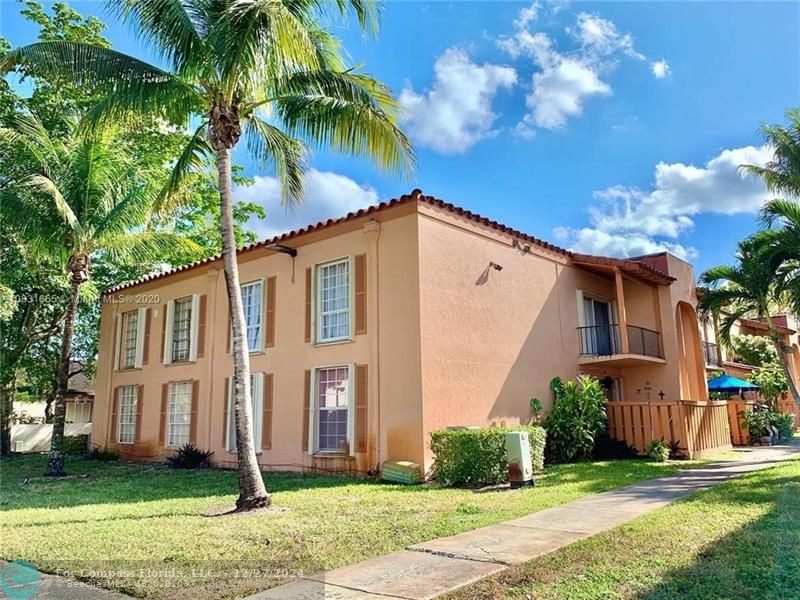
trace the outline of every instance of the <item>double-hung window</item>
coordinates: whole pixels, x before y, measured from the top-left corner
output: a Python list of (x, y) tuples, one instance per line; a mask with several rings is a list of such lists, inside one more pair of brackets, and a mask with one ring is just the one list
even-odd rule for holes
[(335, 341), (349, 338), (351, 334), (351, 292), (350, 259), (342, 260), (317, 266), (317, 276), (316, 280), (317, 298), (317, 323), (316, 342), (322, 342)]
[(115, 369), (130, 369), (142, 367), (143, 361), (146, 309), (141, 308), (122, 313), (117, 316), (115, 337), (116, 341), (115, 356)]
[(192, 297), (187, 297), (175, 301), (173, 311), (172, 334), (171, 361), (175, 362), (188, 361), (190, 357), (190, 346), (192, 315)]
[(191, 426), (192, 382), (190, 381), (172, 383), (169, 388), (168, 409), (168, 428), (167, 445), (174, 447), (181, 446), (190, 442)]
[(316, 369), (314, 392), (314, 401), (316, 417), (316, 450), (322, 452), (338, 452), (347, 451), (350, 445), (351, 419), (351, 368), (347, 365)]
[(241, 286), (242, 298), (245, 317), (247, 346), (250, 353), (262, 350), (264, 303), (263, 282), (259, 280), (251, 283), (245, 284)]
[(135, 442), (136, 419), (138, 396), (138, 386), (134, 385), (120, 387), (118, 413), (118, 424), (117, 439), (118, 443), (127, 444), (131, 444)]
[(139, 314), (138, 310), (127, 312), (123, 315), (124, 331), (122, 369), (135, 368), (137, 351), (138, 318)]
[[(260, 450), (262, 435), (262, 427), (264, 388), (264, 372), (250, 373), (251, 402), (253, 433), (253, 439), (256, 452)], [(226, 448), (230, 451), (236, 450), (237, 446), (234, 405), (233, 380), (232, 376), (229, 381), (228, 399)]]

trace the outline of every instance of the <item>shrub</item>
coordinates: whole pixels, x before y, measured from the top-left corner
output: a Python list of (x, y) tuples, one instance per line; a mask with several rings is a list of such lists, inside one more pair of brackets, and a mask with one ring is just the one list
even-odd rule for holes
[(88, 452), (88, 458), (95, 460), (106, 462), (111, 461), (116, 461), (120, 459), (120, 454), (117, 450), (96, 446)]
[(772, 416), (771, 423), (773, 425), (778, 429), (779, 435), (782, 439), (787, 439), (793, 437), (794, 433), (794, 420), (793, 415), (777, 413)]
[(744, 427), (748, 431), (751, 442), (755, 442), (760, 437), (771, 435), (770, 427), (775, 427), (778, 431), (778, 435), (782, 438), (789, 438), (793, 436), (794, 432), (794, 423), (792, 414), (785, 414), (771, 410), (767, 405), (763, 405), (751, 411), (740, 412), (740, 416)]
[(449, 485), (467, 485), (496, 484), (506, 480), (508, 465), (505, 444), (505, 433), (512, 431), (528, 431), (533, 471), (542, 471), (544, 464), (545, 429), (538, 426), (520, 425), (511, 427), (489, 427), (459, 430), (445, 429), (432, 432), (430, 445), (435, 457), (436, 476), (441, 481)]
[(176, 451), (173, 455), (166, 458), (167, 463), (174, 468), (185, 469), (208, 468), (210, 458), (213, 454), (213, 451), (208, 451), (202, 450), (191, 444), (187, 443)]
[(777, 365), (767, 366), (757, 369), (749, 376), (748, 380), (759, 387), (759, 393), (767, 402), (770, 407), (774, 409), (777, 405), (777, 401), (784, 392), (788, 391), (788, 382), (781, 367)]
[(671, 441), (666, 444), (669, 450), (669, 458), (675, 460), (685, 460), (688, 458), (680, 446), (680, 440), (675, 441)]
[(634, 459), (638, 457), (637, 449), (624, 441), (611, 438), (606, 432), (602, 432), (595, 440), (595, 445), (593, 451), (593, 457), (599, 460), (617, 460)]
[(664, 462), (668, 460), (670, 456), (670, 448), (665, 444), (663, 440), (652, 440), (648, 448), (648, 455), (654, 462)]
[(83, 435), (65, 436), (63, 439), (63, 453), (69, 455), (79, 455), (84, 454), (88, 451), (89, 439), (89, 435)]
[(588, 376), (579, 376), (577, 381), (562, 382), (559, 378), (555, 378), (550, 382), (554, 393), (554, 405), (552, 411), (545, 421), (549, 454), (556, 462), (567, 462), (591, 457), (595, 444), (595, 440), (607, 431), (607, 418), (605, 410), (605, 396), (598, 380)]

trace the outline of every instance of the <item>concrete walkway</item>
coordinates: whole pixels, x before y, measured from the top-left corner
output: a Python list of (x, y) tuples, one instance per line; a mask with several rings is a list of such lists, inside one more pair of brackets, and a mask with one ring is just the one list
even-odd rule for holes
[(739, 449), (732, 458), (668, 476), (594, 495), (510, 521), (411, 546), (404, 550), (305, 578), (251, 596), (246, 600), (295, 599), (384, 600), (388, 598), (418, 600), (433, 598), (503, 570), (508, 566), (524, 562), (600, 532), (608, 530), (694, 493), (747, 473), (767, 468), (800, 455), (800, 443), (766, 448)]

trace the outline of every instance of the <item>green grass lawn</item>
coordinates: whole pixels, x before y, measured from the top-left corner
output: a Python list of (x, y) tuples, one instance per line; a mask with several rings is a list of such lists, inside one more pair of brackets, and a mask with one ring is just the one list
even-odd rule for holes
[(800, 460), (794, 460), (784, 465), (731, 481), (662, 509), (613, 530), (587, 539), (509, 570), (451, 595), (449, 600), (471, 600), (483, 598), (508, 598), (573, 600), (604, 599), (673, 600), (787, 600), (800, 598)]
[[(27, 559), (46, 572), (67, 572), (137, 596), (202, 599), (231, 597), (278, 584), (281, 574), (303, 572), (308, 574), (398, 550), (407, 545), (503, 521), (601, 491), (666, 474), (698, 463), (651, 463), (643, 460), (583, 463), (550, 467), (534, 488), (484, 493), (440, 487), (434, 484), (407, 487), (338, 477), (274, 473), (264, 474), (278, 512), (253, 516), (206, 517), (201, 514), (221, 505), (233, 506), (236, 488), (236, 472), (219, 470), (177, 471), (158, 465), (103, 463), (73, 458), (68, 461), (69, 478), (58, 480), (41, 477), (46, 465), (44, 455), (14, 457), (0, 462), (0, 559)], [(126, 572), (140, 567), (172, 568), (167, 578)], [(124, 573), (93, 572), (123, 569)]]

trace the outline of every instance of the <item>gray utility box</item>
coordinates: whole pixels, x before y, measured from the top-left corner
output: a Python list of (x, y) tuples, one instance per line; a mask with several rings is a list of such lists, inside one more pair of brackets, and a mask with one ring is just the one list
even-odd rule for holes
[(527, 485), (533, 485), (534, 481), (530, 448), (529, 437), (527, 432), (507, 432), (505, 435), (505, 441), (508, 463), (508, 477), (512, 488), (516, 488)]

